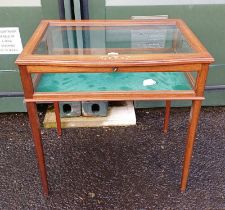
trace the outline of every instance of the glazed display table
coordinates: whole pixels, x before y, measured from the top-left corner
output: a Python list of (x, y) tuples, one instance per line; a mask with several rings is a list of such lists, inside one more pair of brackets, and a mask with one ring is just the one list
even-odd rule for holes
[[(56, 104), (61, 101), (97, 101), (140, 100), (191, 100), (192, 104), (188, 130), (181, 183), (181, 190), (185, 191), (187, 183), (191, 158), (198, 120), (201, 107), (201, 103), (204, 98), (204, 89), (208, 71), (208, 67), (214, 60), (197, 38), (182, 20), (170, 19), (166, 20), (137, 21), (133, 20), (61, 21), (57, 20), (43, 20), (34, 33), (16, 62), (19, 67), (31, 127), (38, 161), (44, 194), (48, 195), (48, 187), (44, 156), (41, 140), (41, 136), (36, 103), (49, 102)], [(196, 77), (192, 76), (195, 71)]]

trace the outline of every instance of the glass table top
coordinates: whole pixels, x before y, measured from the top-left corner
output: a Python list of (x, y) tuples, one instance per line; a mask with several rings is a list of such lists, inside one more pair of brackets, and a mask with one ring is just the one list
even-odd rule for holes
[(37, 55), (109, 55), (132, 54), (160, 54), (164, 53), (168, 54), (193, 53), (194, 51), (180, 30), (176, 25), (140, 25), (118, 26), (68, 26), (52, 25), (50, 24), (34, 50), (32, 54)]
[[(95, 68), (94, 71), (99, 71), (98, 67), (121, 67), (148, 66), (196, 64), (201, 63), (212, 63), (214, 59), (187, 25), (181, 19), (167, 19), (165, 20), (69, 20), (42, 20), (32, 36), (15, 62), (19, 65), (52, 66), (59, 66), (58, 70), (51, 69), (51, 72), (57, 72), (64, 67), (76, 67), (87, 68), (85, 67)], [(46, 68), (38, 69), (33, 66), (31, 72), (36, 71), (45, 72)], [(86, 69), (85, 72), (94, 72), (90, 69)], [(73, 71), (79, 71), (74, 68)]]

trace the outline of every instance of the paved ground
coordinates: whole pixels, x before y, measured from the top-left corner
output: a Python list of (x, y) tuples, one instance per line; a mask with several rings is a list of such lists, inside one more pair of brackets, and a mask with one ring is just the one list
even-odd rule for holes
[(158, 209), (225, 209), (225, 108), (212, 108), (203, 108), (197, 137), (188, 187), (186, 193), (180, 193), (179, 188), (187, 121), (189, 113), (189, 109), (173, 109), (170, 126), (170, 131), (168, 135), (161, 133), (163, 121), (163, 109), (157, 109), (153, 110), (149, 109), (137, 110), (137, 126), (128, 127), (65, 129), (62, 139), (58, 139), (55, 130), (46, 130), (42, 129), (49, 181), (50, 195), (46, 200), (42, 195), (39, 177), (35, 159), (33, 144), (26, 114), (0, 114), (0, 121), (0, 205), (0, 209), (133, 209), (137, 210)]

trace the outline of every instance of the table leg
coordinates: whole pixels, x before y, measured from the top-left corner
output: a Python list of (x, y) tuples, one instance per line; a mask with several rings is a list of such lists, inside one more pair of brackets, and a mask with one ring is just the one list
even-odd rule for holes
[(164, 130), (163, 128), (165, 134), (166, 133), (168, 132), (169, 121), (170, 115), (171, 105), (171, 101), (167, 100), (166, 103), (166, 108), (164, 122)]
[(59, 136), (63, 135), (62, 134), (61, 122), (60, 115), (59, 102), (54, 102), (54, 109), (56, 118), (56, 122), (58, 135)]
[(41, 178), (43, 191), (46, 196), (48, 195), (48, 186), (46, 169), (45, 165), (45, 161), (42, 144), (41, 137), (40, 127), (39, 120), (38, 116), (37, 111), (36, 103), (32, 102), (27, 102), (27, 109), (29, 117), (30, 123), (31, 128), (34, 142), (35, 146), (35, 148), (38, 164)]
[(195, 138), (198, 122), (199, 117), (201, 108), (201, 105), (202, 101), (198, 100), (196, 100), (192, 102), (192, 105), (190, 114), (189, 125), (186, 143), (186, 149), (184, 157), (183, 169), (181, 183), (181, 191), (184, 192), (186, 188), (187, 184), (188, 177), (192, 154)]

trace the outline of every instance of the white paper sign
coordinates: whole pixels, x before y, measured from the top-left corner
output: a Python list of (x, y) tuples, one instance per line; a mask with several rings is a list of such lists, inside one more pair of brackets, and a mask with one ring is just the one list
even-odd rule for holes
[(214, 4), (225, 4), (225, 0), (138, 0), (140, 1), (134, 0), (106, 0), (106, 6), (144, 6), (169, 5), (197, 5)]
[(156, 30), (154, 29), (144, 29), (140, 30), (131, 30), (131, 36), (132, 44), (132, 48), (164, 48), (165, 46), (166, 37), (167, 33), (167, 29)]
[(18, 27), (0, 27), (0, 54), (19, 54), (21, 53), (23, 49), (20, 35)]
[(0, 7), (35, 7), (33, 6), (37, 7), (35, 6), (40, 7), (41, 5), (41, 0), (0, 0)]

